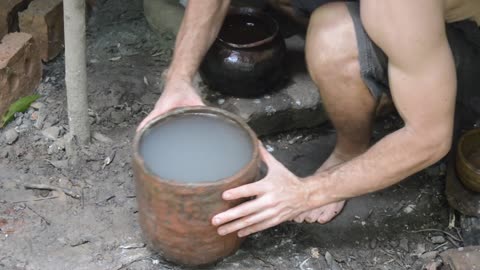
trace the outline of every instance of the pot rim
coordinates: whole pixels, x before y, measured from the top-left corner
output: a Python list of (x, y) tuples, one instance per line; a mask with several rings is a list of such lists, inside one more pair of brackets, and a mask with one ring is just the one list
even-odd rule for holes
[(477, 167), (472, 164), (465, 156), (465, 154), (463, 150), (464, 145), (466, 140), (470, 140), (470, 139), (472, 135), (476, 135), (480, 137), (480, 128), (476, 128), (469, 131), (462, 135), (459, 141), (457, 148), (457, 153), (460, 160), (467, 168), (475, 173), (480, 177), (480, 168)]
[(258, 41), (246, 44), (239, 44), (230, 42), (223, 40), (218, 34), (217, 40), (220, 42), (233, 48), (243, 49), (256, 47), (270, 42), (278, 36), (279, 30), (279, 25), (277, 21), (273, 17), (267, 13), (257, 8), (247, 7), (230, 7), (227, 16), (232, 15), (242, 15), (251, 16), (259, 18), (264, 21), (268, 21), (272, 24), (274, 28), (273, 33), (266, 38)]
[[(133, 158), (143, 170), (144, 174), (158, 182), (181, 188), (214, 187), (222, 186), (231, 183), (247, 174), (250, 169), (253, 168), (258, 167), (259, 155), (259, 141), (254, 132), (239, 116), (222, 109), (206, 106), (189, 106), (176, 108), (156, 117), (150, 121), (136, 133), (133, 142)], [(160, 122), (170, 117), (173, 117), (185, 113), (194, 114), (208, 114), (226, 117), (228, 119), (234, 122), (247, 132), (253, 147), (252, 152), (251, 160), (245, 165), (238, 172), (231, 176), (217, 181), (199, 182), (182, 182), (160, 177), (152, 172), (145, 166), (145, 162), (140, 154), (140, 142), (143, 135), (148, 129)]]

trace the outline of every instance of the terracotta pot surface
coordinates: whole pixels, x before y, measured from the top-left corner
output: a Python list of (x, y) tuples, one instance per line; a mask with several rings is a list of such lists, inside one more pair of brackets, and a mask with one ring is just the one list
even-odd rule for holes
[(475, 129), (468, 132), (461, 137), (458, 145), (457, 152), (456, 165), (457, 173), (460, 179), (465, 186), (469, 189), (473, 191), (480, 192), (480, 129)]
[[(277, 87), (280, 82), (285, 81), (286, 73), (285, 67), (286, 45), (279, 32), (279, 25), (271, 16), (258, 9), (246, 7), (240, 8), (231, 8), (226, 18), (218, 37), (207, 53), (200, 68), (200, 74), (207, 85), (216, 91), (229, 95), (241, 97), (253, 97), (260, 96)], [(244, 23), (251, 26), (240, 27)]]
[[(137, 198), (139, 209), (139, 221), (146, 240), (149, 247), (161, 253), (165, 259), (179, 264), (191, 266), (206, 265), (217, 261), (235, 252), (243, 240), (234, 233), (224, 236), (218, 236), (216, 229), (211, 223), (213, 216), (245, 201), (246, 200), (225, 201), (220, 197), (224, 191), (255, 181), (259, 174), (260, 161), (256, 135), (241, 118), (223, 110), (209, 107), (189, 107), (175, 110), (153, 120), (138, 133), (134, 140), (133, 166), (136, 184)], [(167, 118), (185, 114), (198, 114), (200, 113), (225, 117), (237, 123), (248, 132), (254, 147), (251, 161), (240, 172), (229, 178), (214, 182), (185, 183), (162, 179), (146, 170), (142, 158), (139, 153), (139, 147), (142, 134), (155, 124)]]

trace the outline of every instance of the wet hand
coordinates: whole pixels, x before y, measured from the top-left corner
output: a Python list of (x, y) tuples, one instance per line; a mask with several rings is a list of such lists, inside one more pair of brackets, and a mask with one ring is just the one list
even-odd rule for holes
[(266, 177), (260, 181), (229, 190), (223, 192), (223, 199), (228, 200), (233, 200), (241, 198), (255, 197), (255, 199), (246, 202), (238, 206), (217, 215), (212, 220), (213, 226), (219, 226), (218, 231), (219, 235), (224, 235), (238, 231), (239, 237), (244, 237), (253, 233), (258, 232), (277, 225), (283, 222), (294, 218), (304, 211), (309, 210), (308, 203), (308, 192), (299, 178), (292, 173), (273, 157), (260, 143), (260, 152), (264, 161), (268, 167), (268, 172)]
[(170, 79), (166, 84), (162, 94), (160, 98), (156, 104), (154, 108), (140, 124), (137, 129), (137, 131), (139, 130), (149, 122), (158, 116), (163, 114), (171, 110), (179, 107), (192, 106), (203, 106), (205, 105), (199, 95), (197, 94), (195, 89), (188, 80), (180, 79)]

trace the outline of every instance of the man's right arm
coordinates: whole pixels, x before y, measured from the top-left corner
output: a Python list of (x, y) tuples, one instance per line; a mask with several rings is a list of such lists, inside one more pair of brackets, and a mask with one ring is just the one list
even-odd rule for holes
[(141, 123), (137, 129), (138, 131), (150, 121), (160, 115), (176, 107), (204, 105), (202, 100), (191, 83), (206, 53), (216, 38), (222, 25), (230, 4), (230, 0), (190, 0), (185, 11), (185, 15), (178, 33), (172, 62), (164, 77), (165, 85), (163, 92), (152, 111)]
[(217, 36), (227, 12), (231, 0), (210, 0), (206, 1), (192, 0), (188, 4), (183, 21), (179, 30), (177, 37), (173, 59), (167, 77), (170, 79), (179, 78), (187, 80), (191, 82), (205, 54)]

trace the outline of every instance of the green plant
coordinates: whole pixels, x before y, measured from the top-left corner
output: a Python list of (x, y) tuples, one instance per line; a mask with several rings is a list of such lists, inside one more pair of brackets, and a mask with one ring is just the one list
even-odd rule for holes
[(34, 102), (41, 96), (37, 94), (33, 94), (35, 95), (32, 95), (21, 98), (12, 104), (10, 106), (7, 112), (3, 115), (1, 119), (0, 128), (2, 128), (12, 120), (13, 120), (15, 113), (19, 112), (23, 112), (27, 110), (33, 102)]

